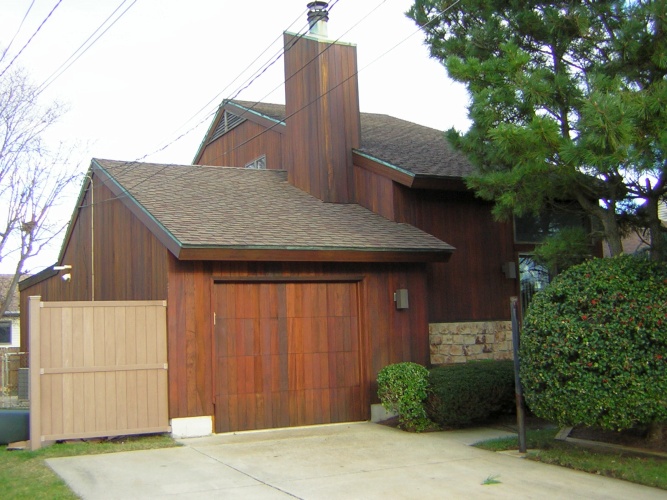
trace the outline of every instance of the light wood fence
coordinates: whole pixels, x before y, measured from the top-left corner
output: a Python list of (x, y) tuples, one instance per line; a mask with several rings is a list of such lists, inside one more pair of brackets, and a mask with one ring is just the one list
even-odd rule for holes
[(164, 432), (170, 430), (168, 416), (166, 301), (98, 302), (41, 302), (40, 297), (30, 297), (29, 307), (30, 423), (31, 449), (37, 449), (46, 441)]

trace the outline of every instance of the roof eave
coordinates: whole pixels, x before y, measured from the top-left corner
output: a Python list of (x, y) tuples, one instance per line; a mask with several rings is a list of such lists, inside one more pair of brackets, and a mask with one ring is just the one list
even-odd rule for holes
[(415, 262), (447, 262), (454, 251), (453, 247), (434, 249), (392, 249), (384, 250), (362, 249), (302, 248), (268, 248), (197, 246), (189, 246), (185, 245), (177, 256), (179, 260), (190, 261), (199, 260), (222, 261), (272, 261), (295, 262), (389, 262), (404, 263)]
[(27, 278), (20, 281), (18, 285), (19, 291), (21, 292), (26, 289), (59, 274), (59, 271), (53, 270), (53, 265)]
[(456, 191), (467, 191), (468, 189), (462, 177), (417, 174), (356, 149), (353, 149), (353, 164), (357, 166), (386, 177), (400, 184), (413, 189), (426, 189)]
[(125, 207), (129, 209), (144, 225), (172, 254), (178, 258), (182, 248), (181, 242), (142, 205), (108, 172), (94, 158), (92, 161), (94, 174), (95, 172), (101, 181)]

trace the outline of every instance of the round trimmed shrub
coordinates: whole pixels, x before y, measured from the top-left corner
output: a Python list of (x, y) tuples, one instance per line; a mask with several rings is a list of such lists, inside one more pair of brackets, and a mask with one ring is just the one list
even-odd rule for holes
[(515, 388), (513, 360), (486, 360), (484, 361), (474, 361), (462, 364), (445, 365), (433, 368), (429, 372), (429, 394), (426, 406), (427, 413), (431, 420), (443, 427), (461, 427), (505, 413), (511, 413), (515, 408)]
[(569, 269), (560, 275), (544, 290), (536, 295), (528, 310), (524, 322), (520, 348), (521, 376), (526, 401), (533, 413), (564, 426), (586, 425), (621, 431), (634, 426), (667, 421), (667, 265), (629, 256), (607, 259), (594, 259)]
[(402, 362), (384, 367), (378, 374), (377, 380), (378, 384), (378, 396), (385, 410), (398, 413), (399, 422), (402, 428), (419, 432), (428, 428), (431, 424), (426, 414), (423, 402), (427, 398), (428, 380), (427, 382), (428, 372), (426, 368), (413, 362)]

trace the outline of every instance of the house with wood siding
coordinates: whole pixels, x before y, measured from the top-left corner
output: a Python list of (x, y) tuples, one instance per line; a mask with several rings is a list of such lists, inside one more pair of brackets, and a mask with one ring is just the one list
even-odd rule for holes
[[(376, 404), (376, 375), (386, 364), (410, 360), (424, 365), (511, 356), (509, 302), (519, 291), (514, 266), (520, 253), (533, 247), (515, 243), (511, 224), (494, 222), (489, 206), (466, 188), (463, 179), (473, 167), (447, 144), (442, 132), (385, 115), (359, 113), (356, 46), (322, 37), (322, 14), (315, 11), (312, 32), (304, 36), (285, 33), (286, 105), (223, 101), (191, 165), (169, 165), (93, 159), (57, 264), (69, 266), (70, 281), (62, 281), (60, 271), (51, 268), (21, 284), (22, 305), (34, 294), (46, 301), (167, 300), (169, 415), (173, 425), (204, 418), (218, 432), (369, 419), (371, 405)], [(23, 328), (24, 345), (28, 345), (27, 330)]]

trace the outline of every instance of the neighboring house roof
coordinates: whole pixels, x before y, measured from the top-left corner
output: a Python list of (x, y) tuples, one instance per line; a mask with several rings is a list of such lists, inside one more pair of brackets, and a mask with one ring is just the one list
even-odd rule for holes
[[(131, 209), (162, 235), (162, 240), (176, 256), (185, 259), (194, 259), (206, 249), (225, 249), (229, 251), (262, 251), (255, 254), (258, 260), (271, 260), (271, 251), (282, 251), (281, 258), (286, 261), (284, 251), (305, 252), (330, 252), (325, 260), (333, 260), (331, 252), (354, 252), (365, 255), (365, 260), (374, 260), (370, 255), (393, 254), (404, 254), (403, 261), (445, 260), (453, 250), (450, 245), (410, 225), (390, 221), (358, 205), (325, 203), (288, 183), (286, 172), (281, 170), (260, 170), (226, 167), (167, 165), (94, 159), (92, 168)], [(235, 256), (229, 252), (219, 257), (231, 258)]]
[[(454, 150), (449, 144), (442, 131), (383, 114), (361, 113), (361, 147), (356, 151), (414, 175), (429, 176), (440, 178), (462, 178), (474, 172), (474, 168), (464, 155)], [(280, 104), (258, 103), (243, 101), (230, 101), (233, 105), (261, 115), (283, 126), (285, 121), (285, 106)]]
[[(18, 313), (20, 308), (20, 296), (19, 291), (17, 286), (12, 296), (7, 308), (5, 315), (9, 316)], [(14, 275), (1, 274), (0, 277), (0, 297), (5, 298), (10, 285), (14, 277)]]

